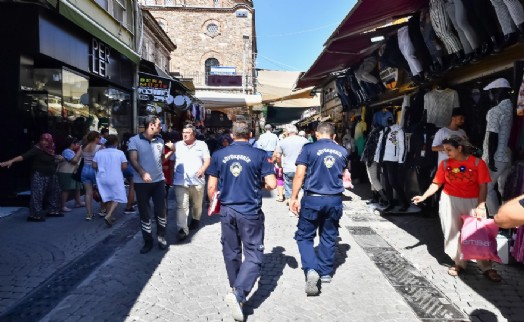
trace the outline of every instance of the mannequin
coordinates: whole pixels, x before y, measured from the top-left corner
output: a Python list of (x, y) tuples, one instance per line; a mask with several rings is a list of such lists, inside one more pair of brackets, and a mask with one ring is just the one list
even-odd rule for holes
[(365, 139), (364, 134), (367, 130), (367, 125), (360, 115), (356, 115), (356, 119), (357, 123), (355, 127), (355, 132), (354, 137), (355, 141), (356, 151), (359, 157), (362, 155), (365, 143)]
[[(522, 5), (519, 0), (490, 0), (495, 10), (497, 17), (502, 29), (504, 35), (504, 39), (505, 45), (510, 45), (516, 40), (517, 34), (520, 34), (521, 42), (524, 37), (524, 9)], [(517, 30), (515, 29), (515, 25), (517, 26)]]
[[(443, 57), (444, 53), (442, 46), (438, 43), (436, 34), (433, 28), (428, 9), (424, 9), (420, 11), (419, 23), (419, 27), (424, 41), (431, 57), (431, 62), (430, 69), (433, 74), (437, 74), (441, 72), (445, 69)], [(410, 28), (418, 22), (412, 20), (418, 15), (416, 14), (409, 20)], [(411, 29), (410, 32), (411, 35)]]
[(385, 127), (388, 125), (386, 121), (390, 118), (393, 118), (393, 114), (386, 108), (385, 107), (373, 113), (373, 119), (372, 123), (378, 125), (376, 126)]
[(409, 33), (408, 26), (404, 26), (399, 28), (397, 32), (399, 45), (399, 48), (408, 63), (412, 76), (412, 80), (415, 84), (419, 84), (423, 79), (423, 68), (421, 63), (416, 54), (415, 48), (410, 37)]
[(477, 61), (476, 52), (478, 50), (479, 46), (478, 38), (476, 32), (470, 24), (468, 20), (464, 6), (461, 0), (445, 0), (445, 7), (449, 17), (453, 25), (459, 36), (460, 41), (464, 50), (465, 55), (465, 63), (471, 61)]
[(342, 145), (345, 147), (349, 154), (350, 154), (355, 150), (354, 145), (354, 141), (353, 137), (352, 137), (349, 129), (347, 129), (345, 130), (345, 134), (342, 138)]
[(511, 165), (511, 151), (508, 146), (509, 137), (511, 132), (511, 126), (513, 122), (513, 104), (510, 98), (511, 87), (508, 81), (504, 78), (500, 78), (487, 85), (484, 89), (489, 92), (493, 107), (488, 112), (486, 118), (487, 124), (482, 157), (488, 166), (492, 182), (488, 183), (487, 199), (486, 204), (490, 215), (495, 215), (498, 211), (500, 204), (495, 186), (498, 184), (498, 190), (502, 196), (504, 192), (503, 190), (505, 183), (506, 177)]
[(501, 52), (501, 48), (497, 39), (498, 27), (498, 22), (495, 15), (494, 9), (489, 0), (462, 0), (465, 8), (471, 18), (470, 21), (474, 29), (478, 31), (479, 40), (481, 43), (481, 47), (480, 51), (482, 55), (486, 55), (491, 49), (495, 53)]
[(366, 167), (366, 171), (371, 185), (372, 195), (372, 199), (367, 202), (368, 204), (375, 203), (379, 203), (384, 206), (388, 206), (389, 202), (387, 197), (383, 186), (379, 177), (378, 167), (378, 163), (374, 161), (380, 135), (382, 128), (374, 124), (368, 136), (362, 155), (361, 160), (365, 163)]
[(436, 34), (440, 39), (443, 43), (448, 53), (454, 56), (454, 60), (453, 65), (460, 65), (464, 58), (464, 51), (460, 42), (453, 32), (453, 27), (449, 18), (445, 10), (445, 5), (444, 0), (430, 0), (430, 16), (432, 25), (434, 30)]
[[(409, 199), (406, 197), (403, 185), (404, 180), (402, 179), (400, 164), (404, 163), (406, 150), (405, 147), (405, 133), (399, 125), (394, 123), (394, 120), (391, 116), (387, 121), (388, 126), (381, 131), (374, 160), (383, 166), (384, 176), (386, 187), (386, 193), (388, 200), (393, 201), (393, 189), (395, 190), (398, 198), (401, 212), (406, 211), (409, 207)], [(393, 203), (392, 202), (383, 210), (386, 212), (393, 209)]]

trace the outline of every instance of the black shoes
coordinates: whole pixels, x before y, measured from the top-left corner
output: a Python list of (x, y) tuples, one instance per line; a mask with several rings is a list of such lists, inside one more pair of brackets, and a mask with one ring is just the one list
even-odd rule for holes
[(200, 221), (198, 220), (192, 219), (191, 223), (190, 223), (188, 228), (190, 229), (188, 230), (194, 230), (199, 228), (199, 225)]
[(145, 243), (143, 247), (141, 248), (140, 253), (140, 254), (144, 254), (149, 252), (149, 250), (150, 252), (153, 246), (152, 243)]
[(178, 240), (181, 241), (185, 240), (187, 237), (188, 236), (183, 229), (180, 229), (178, 232)]
[(158, 236), (157, 241), (158, 239), (158, 248), (161, 250), (165, 250), (169, 247), (165, 238), (166, 237)]

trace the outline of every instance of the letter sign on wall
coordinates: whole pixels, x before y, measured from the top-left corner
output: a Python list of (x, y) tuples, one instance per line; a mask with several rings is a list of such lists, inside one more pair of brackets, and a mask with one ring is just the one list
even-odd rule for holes
[(90, 68), (91, 72), (104, 78), (109, 78), (108, 69), (110, 53), (110, 47), (96, 39), (92, 39), (91, 47), (91, 51)]

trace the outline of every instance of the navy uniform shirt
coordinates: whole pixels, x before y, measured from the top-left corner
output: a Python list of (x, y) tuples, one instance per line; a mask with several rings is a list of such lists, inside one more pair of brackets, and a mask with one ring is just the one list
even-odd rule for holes
[(218, 178), (218, 190), (221, 192), (219, 198), (222, 205), (227, 206), (244, 215), (257, 215), (262, 205), (262, 190), (261, 186), (265, 176), (274, 174), (274, 170), (271, 164), (267, 160), (267, 153), (260, 149), (252, 147), (248, 142), (233, 142), (231, 145), (215, 152), (212, 157), (210, 165), (205, 173)]
[(329, 195), (342, 193), (344, 190), (342, 178), (344, 169), (347, 167), (349, 157), (347, 150), (334, 142), (330, 139), (321, 139), (313, 143), (304, 145), (301, 152), (296, 161), (296, 165), (305, 165), (307, 168), (303, 188), (306, 192)]

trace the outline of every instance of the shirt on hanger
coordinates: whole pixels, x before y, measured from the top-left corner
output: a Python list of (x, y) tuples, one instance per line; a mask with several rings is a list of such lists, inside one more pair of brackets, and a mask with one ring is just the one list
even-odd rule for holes
[(424, 99), (424, 108), (427, 112), (427, 123), (431, 123), (440, 128), (447, 126), (450, 123), (453, 109), (460, 107), (459, 96), (457, 91), (449, 88), (441, 90), (435, 89), (425, 94)]

